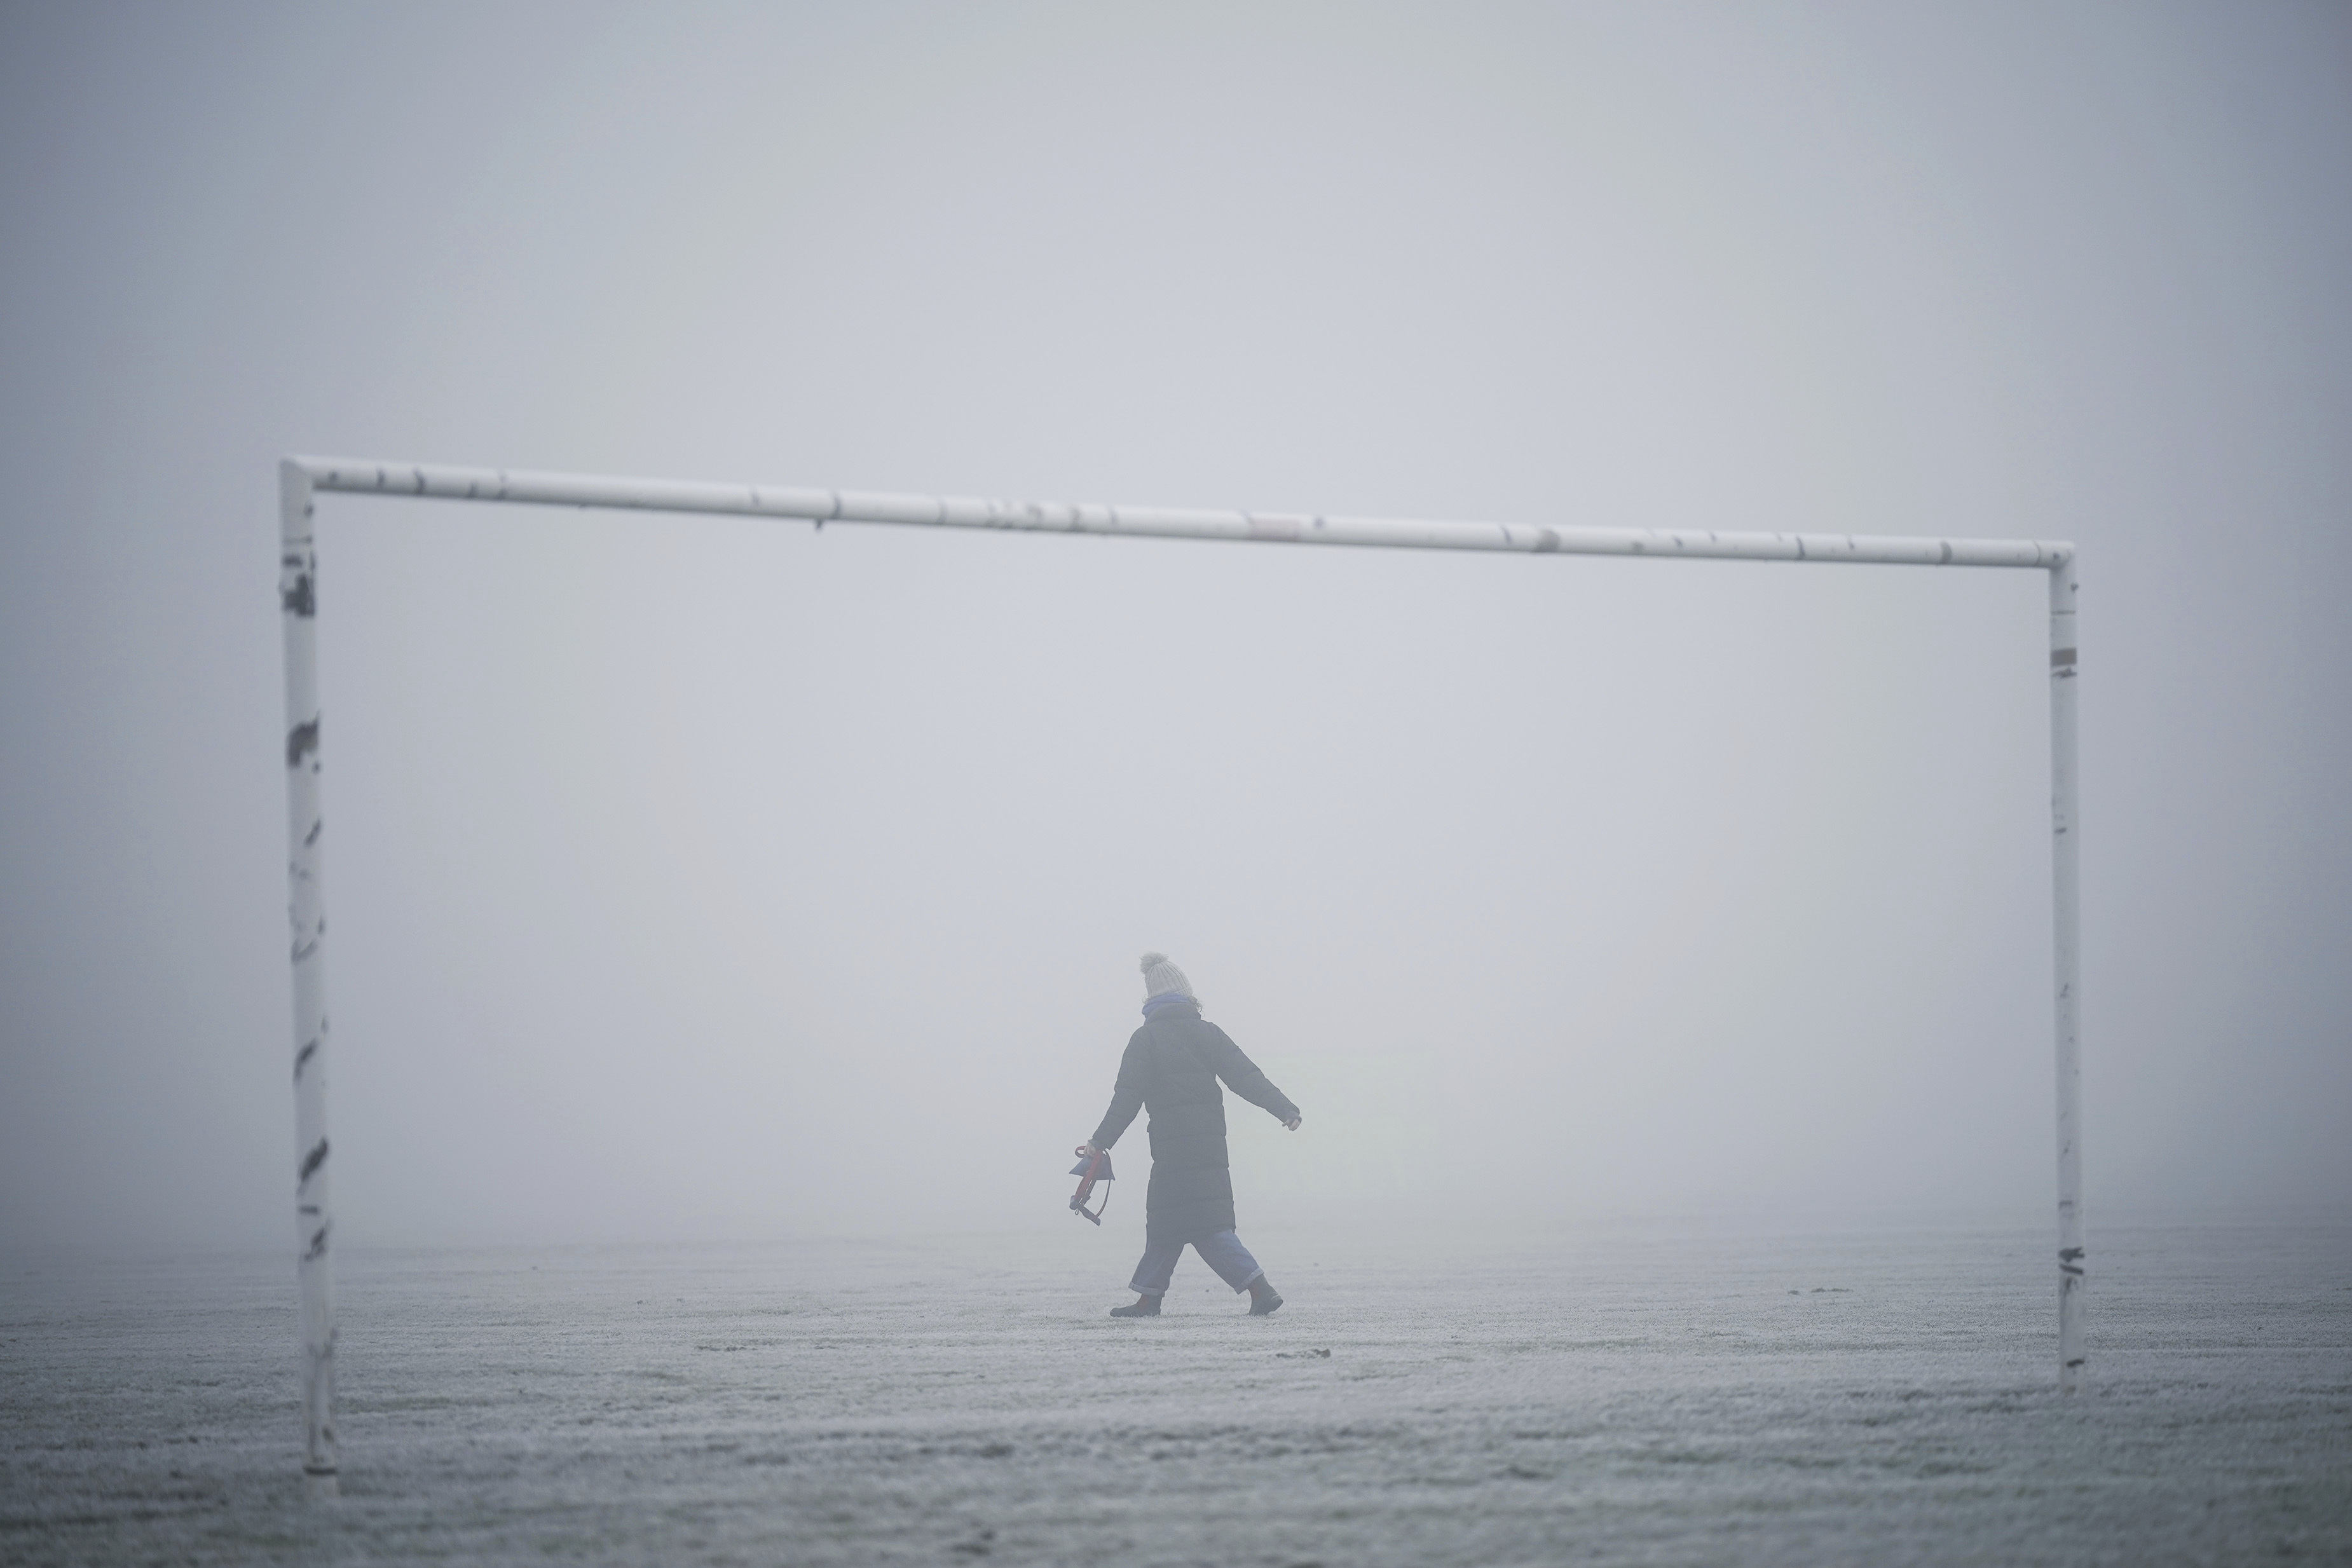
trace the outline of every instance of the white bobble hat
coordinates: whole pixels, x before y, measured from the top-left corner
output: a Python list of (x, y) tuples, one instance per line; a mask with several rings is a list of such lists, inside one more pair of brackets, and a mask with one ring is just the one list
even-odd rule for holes
[(1182, 971), (1171, 962), (1166, 954), (1149, 952), (1141, 956), (1140, 966), (1145, 983), (1147, 998), (1172, 993), (1191, 998), (1194, 997), (1192, 986)]

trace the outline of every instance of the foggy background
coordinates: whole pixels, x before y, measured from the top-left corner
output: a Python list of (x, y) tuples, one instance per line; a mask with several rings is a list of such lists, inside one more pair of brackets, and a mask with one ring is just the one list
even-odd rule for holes
[[(2085, 1173), (2095, 1262), (2101, 1216), (2342, 1203), (2352, 1191), (2347, 505), (2352, 487), (2352, 26), (2338, 5), (1910, 6), (46, 6), (0, 12), (0, 1246), (283, 1246), (293, 1181), (274, 462), (285, 452), (893, 490), (1552, 523), (2072, 538), (2082, 546)], [(1241, 1225), (1559, 1222), (1653, 1214), (2049, 1213), (2053, 1192), (2044, 583), (2041, 574), (1294, 550), (499, 508), (327, 496), (319, 504), (334, 1191), (343, 1245), (1063, 1227), (1069, 1147), (1094, 1127), (1141, 996), (1137, 955), (1161, 947), (1307, 1117), (1297, 1135), (1230, 1102)], [(1139, 1218), (1140, 1179), (1114, 1189), (1113, 1229)]]

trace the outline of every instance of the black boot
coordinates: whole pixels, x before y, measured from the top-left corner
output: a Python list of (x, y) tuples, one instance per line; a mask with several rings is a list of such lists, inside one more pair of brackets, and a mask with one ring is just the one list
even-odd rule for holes
[(1248, 1288), (1253, 1301), (1247, 1315), (1270, 1315), (1283, 1304), (1283, 1299), (1264, 1276), (1260, 1276), (1250, 1282)]
[(1139, 1294), (1138, 1300), (1131, 1305), (1110, 1310), (1109, 1315), (1116, 1318), (1139, 1318), (1160, 1315), (1161, 1304), (1159, 1297)]

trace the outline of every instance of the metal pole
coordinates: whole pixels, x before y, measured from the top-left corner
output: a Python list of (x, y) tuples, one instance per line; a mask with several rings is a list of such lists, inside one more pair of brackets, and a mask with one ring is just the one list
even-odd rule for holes
[(2054, 1001), (2057, 1172), (2059, 1223), (2060, 1385), (2063, 1394), (2077, 1391), (2085, 1362), (2083, 1294), (2086, 1281), (2081, 1184), (2079, 867), (2076, 698), (2078, 657), (2075, 562), (2070, 558), (2050, 570), (2051, 708), (2052, 735)]
[(296, 1106), (297, 1239), (306, 1421), (305, 1490), (313, 1499), (338, 1495), (336, 1444), (332, 1424), (334, 1326), (331, 1241), (331, 1220), (325, 1092), (328, 1044), (321, 950), (325, 924), (321, 901), (320, 717), (316, 674), (316, 554), (312, 530), (312, 483), (298, 464), (280, 464), (281, 555), (280, 591), (285, 650), (290, 953), (293, 998), (293, 1074)]
[(1251, 512), (865, 492), (385, 463), (362, 458), (290, 457), (322, 491), (558, 506), (769, 517), (803, 520), (1247, 542), (1633, 557), (2049, 569), (2065, 559), (2072, 547), (2062, 541), (1586, 527)]

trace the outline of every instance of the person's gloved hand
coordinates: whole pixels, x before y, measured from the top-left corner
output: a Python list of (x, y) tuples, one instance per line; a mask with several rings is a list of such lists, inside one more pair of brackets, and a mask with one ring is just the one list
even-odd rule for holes
[(1076, 1158), (1083, 1159), (1089, 1159), (1103, 1152), (1090, 1143), (1083, 1143), (1073, 1151)]
[(1295, 1115), (1283, 1124), (1286, 1130), (1297, 1131), (1300, 1125), (1304, 1116)]

